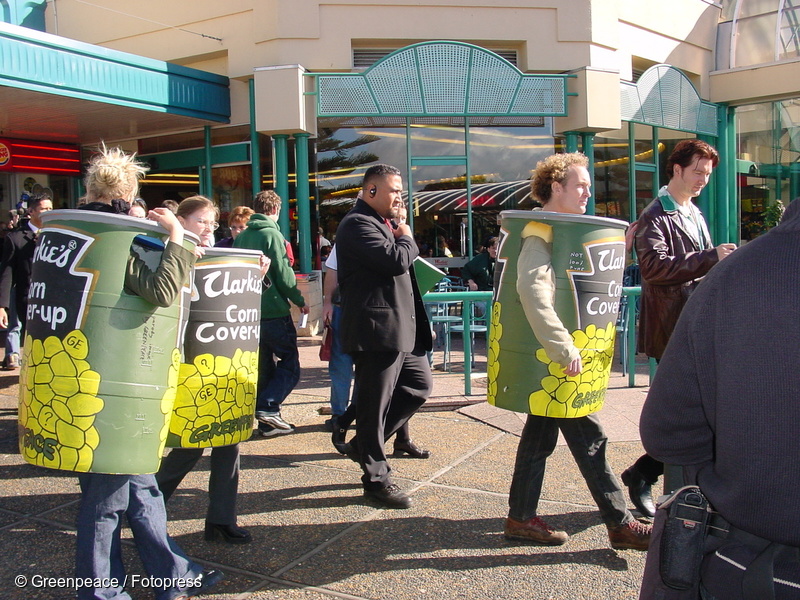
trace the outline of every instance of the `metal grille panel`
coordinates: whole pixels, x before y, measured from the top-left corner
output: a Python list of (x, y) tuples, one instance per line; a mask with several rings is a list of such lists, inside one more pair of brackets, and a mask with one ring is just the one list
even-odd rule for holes
[(473, 53), (473, 61), (470, 80), (470, 94), (468, 104), (468, 111), (472, 113), (490, 113), (507, 112), (512, 102), (520, 80), (519, 71), (498, 57), (483, 53)]
[(380, 117), (385, 116), (475, 116), (490, 117), (519, 116), (523, 117), (562, 116), (566, 114), (566, 76), (542, 76), (525, 74), (487, 49), (459, 42), (424, 42), (397, 51), (376, 63), (364, 73), (326, 74), (308, 74), (317, 79), (318, 116)]
[(408, 49), (391, 55), (366, 72), (364, 76), (374, 92), (379, 105), (378, 111), (382, 113), (405, 114), (409, 113), (413, 114), (425, 112), (423, 104), (416, 58), (412, 49)]
[(465, 101), (467, 96), (468, 78), (468, 73), (470, 62), (470, 48), (466, 46), (446, 44), (438, 44), (416, 47), (425, 98), (426, 112), (430, 114), (445, 113), (465, 113)]
[(621, 116), (623, 120), (643, 123), (649, 125), (715, 136), (718, 136), (717, 110), (716, 105), (702, 101), (692, 83), (681, 71), (669, 65), (657, 65), (644, 72), (636, 84), (623, 82), (620, 89), (621, 109)]
[(338, 114), (353, 112), (361, 112), (365, 110), (377, 111), (377, 106), (370, 92), (365, 80), (344, 80), (337, 76), (322, 76), (318, 78), (319, 96), (319, 113)]
[(555, 116), (567, 115), (566, 108), (565, 79), (557, 78), (525, 78), (521, 83), (519, 91), (510, 112), (515, 113), (528, 113), (549, 114)]

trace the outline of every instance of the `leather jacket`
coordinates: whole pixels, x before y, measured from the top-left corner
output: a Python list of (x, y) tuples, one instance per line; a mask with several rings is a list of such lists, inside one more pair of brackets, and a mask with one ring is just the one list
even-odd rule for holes
[(640, 214), (635, 239), (635, 248), (639, 262), (642, 281), (642, 291), (638, 349), (650, 357), (660, 359), (685, 303), (702, 278), (718, 261), (718, 254), (711, 244), (711, 239), (704, 219), (696, 212), (702, 240), (695, 240), (687, 228), (686, 217), (679, 212), (673, 199), (663, 188), (659, 195)]

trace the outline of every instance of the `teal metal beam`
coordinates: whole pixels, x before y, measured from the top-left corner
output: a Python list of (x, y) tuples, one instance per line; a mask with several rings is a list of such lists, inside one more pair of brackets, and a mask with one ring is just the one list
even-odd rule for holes
[[(595, 169), (594, 165), (595, 161), (594, 152), (595, 151), (594, 142), (595, 133), (581, 133), (582, 145), (583, 153), (589, 158), (589, 168), (590, 180), (594, 185), (595, 177)], [(588, 200), (586, 211), (586, 214), (595, 215), (596, 207), (594, 193)]]
[(737, 147), (737, 140), (735, 110), (727, 105), (720, 105), (720, 111), (725, 118), (722, 122), (722, 129), (726, 138), (727, 157), (726, 162), (727, 175), (726, 179), (727, 187), (727, 203), (725, 207), (728, 216), (727, 221), (727, 229), (725, 241), (739, 244), (741, 227), (740, 223), (741, 217), (740, 201), (738, 190), (738, 175), (736, 171)]
[(310, 224), (309, 166), (308, 154), (309, 150), (309, 133), (294, 133), (295, 145), (296, 187), (296, 204), (298, 229), (299, 264), (301, 273), (311, 273), (312, 242)]
[(260, 150), (259, 134), (256, 125), (256, 110), (255, 87), (255, 82), (252, 77), (249, 81), (250, 135), (251, 157), (251, 195), (254, 197), (261, 189), (261, 173)]
[(279, 216), (278, 223), (280, 229), (283, 235), (288, 239), (290, 234), (289, 217), (289, 187), (288, 174), (289, 170), (288, 155), (288, 135), (282, 134), (272, 135), (274, 143), (274, 189), (282, 201), (282, 209)]
[[(138, 155), (139, 159), (148, 163), (154, 172), (162, 172), (172, 170), (194, 168), (205, 163), (205, 148), (195, 148), (193, 149), (159, 153)], [(227, 144), (210, 148), (212, 165), (248, 162), (251, 160), (250, 142), (245, 142)]]
[(212, 160), (211, 155), (212, 142), (211, 135), (211, 128), (208, 126), (204, 126), (204, 159), (201, 171), (202, 175), (200, 178), (200, 194), (209, 198), (213, 198)]
[(565, 148), (567, 153), (572, 153), (578, 151), (578, 141), (579, 137), (576, 132), (565, 132)]

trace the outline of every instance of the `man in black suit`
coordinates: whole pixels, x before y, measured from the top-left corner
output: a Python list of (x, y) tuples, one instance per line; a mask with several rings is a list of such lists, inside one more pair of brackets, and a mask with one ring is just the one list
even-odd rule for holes
[(425, 402), (432, 389), (432, 377), (426, 353), (432, 348), (431, 331), (413, 272), (413, 262), (418, 253), (411, 228), (405, 223), (395, 226), (390, 220), (398, 217), (402, 202), (403, 183), (400, 171), (394, 167), (380, 164), (368, 168), (362, 186), (362, 197), (341, 222), (337, 234), (338, 274), (341, 296), (341, 338), (344, 351), (353, 355), (355, 367), (356, 434), (351, 443), (354, 452), (359, 454), (365, 495), (393, 508), (408, 508), (412, 501), (390, 478), (391, 471), (384, 449), (384, 441), (398, 430)]

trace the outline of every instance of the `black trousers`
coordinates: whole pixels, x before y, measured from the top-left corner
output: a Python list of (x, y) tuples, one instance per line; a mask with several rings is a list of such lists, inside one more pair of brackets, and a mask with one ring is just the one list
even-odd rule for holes
[[(216, 447), (211, 449), (208, 491), (209, 495), (209, 503), (206, 520), (214, 524), (227, 525), (237, 525), (236, 503), (240, 468), (239, 444)], [(188, 473), (192, 470), (203, 455), (203, 448), (173, 448), (162, 461), (160, 468), (156, 475), (156, 480), (166, 503)]]
[(384, 441), (398, 430), (424, 403), (432, 391), (432, 377), (426, 351), (416, 349), (413, 353), (393, 352), (354, 352), (356, 408), (356, 435), (351, 442), (360, 452), (363, 472), (362, 481), (365, 489), (374, 490), (391, 485), (390, 470), (384, 447)]

